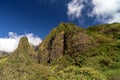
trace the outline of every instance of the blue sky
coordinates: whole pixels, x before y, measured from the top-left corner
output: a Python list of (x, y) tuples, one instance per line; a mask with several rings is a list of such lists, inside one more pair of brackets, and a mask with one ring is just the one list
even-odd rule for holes
[[(108, 10), (108, 7), (110, 7), (116, 5), (118, 5), (114, 7), (116, 8), (120, 7), (120, 1), (118, 0), (100, 0), (102, 1), (96, 0), (0, 0), (0, 37), (5, 37), (8, 33), (9, 32), (15, 32), (19, 34), (30, 33), (34, 33), (34, 34), (39, 36), (43, 39), (49, 33), (51, 29), (55, 27), (61, 22), (72, 22), (79, 26), (86, 27), (97, 24), (103, 23), (107, 23), (110, 22), (106, 20), (106, 22), (104, 19), (111, 17), (114, 17), (110, 15), (113, 15), (119, 11), (120, 9), (114, 9), (117, 11)], [(106, 10), (104, 10), (100, 12), (100, 9), (102, 9), (105, 7)], [(104, 13), (107, 12), (107, 9), (109, 13), (113, 12), (113, 14)], [(97, 21), (96, 19), (99, 19), (100, 17), (101, 19)], [(106, 15), (108, 16), (110, 16), (105, 18)], [(118, 16), (120, 15), (118, 14), (117, 14)], [(94, 8), (92, 7), (95, 6)], [(93, 11), (91, 10), (94, 9)], [(106, 6), (107, 4), (108, 6)], [(103, 16), (104, 14), (105, 16)], [(102, 21), (102, 17), (103, 19)], [(112, 5), (113, 4), (115, 5)]]
[(4, 37), (9, 31), (16, 32), (19, 34), (29, 33), (33, 33), (40, 36), (42, 38), (43, 38), (49, 33), (52, 28), (57, 26), (60, 22), (67, 22), (69, 21), (66, 13), (67, 7), (66, 8), (67, 1), (61, 0), (56, 1), (52, 2), (50, 1), (52, 0), (0, 0), (0, 31), (0, 36)]
[[(37, 39), (38, 41), (38, 45), (41, 41), (41, 40), (45, 38), (53, 28), (57, 26), (60, 22), (70, 22), (74, 23), (79, 26), (85, 27), (85, 28), (90, 26), (100, 24), (107, 23), (120, 22), (120, 0), (0, 0), (0, 40), (2, 40), (0, 43), (0, 50), (2, 50), (1, 46), (5, 45), (1, 43), (5, 43), (10, 42), (11, 39), (18, 43), (18, 39), (19, 40), (21, 36), (27, 35), (33, 42)], [(12, 34), (12, 35), (10, 34), (11, 32)], [(7, 40), (6, 41), (6, 42), (3, 41)], [(15, 43), (14, 47), (16, 45)]]

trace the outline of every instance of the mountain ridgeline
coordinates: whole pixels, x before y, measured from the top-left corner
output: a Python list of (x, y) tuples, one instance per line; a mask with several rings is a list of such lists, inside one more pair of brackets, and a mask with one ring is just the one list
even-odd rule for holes
[(19, 43), (18, 47), (14, 52), (9, 55), (4, 56), (0, 58), (0, 80), (120, 80), (120, 29), (120, 23), (105, 24), (93, 26), (90, 27), (85, 29), (86, 28), (79, 27), (72, 23), (60, 23), (57, 27), (53, 29), (50, 33), (42, 42), (38, 47), (37, 51), (31, 46), (30, 46), (27, 38), (26, 37), (22, 37)]
[[(39, 62), (44, 64), (47, 63), (51, 63), (57, 60), (61, 59), (65, 56), (68, 56), (69, 58), (75, 57), (79, 57), (79, 55), (81, 55), (88, 50), (92, 47), (94, 47), (98, 45), (94, 42), (96, 42), (92, 36), (88, 35), (86, 30), (82, 28), (78, 27), (73, 24), (68, 23), (64, 24), (66, 23), (61, 23), (58, 27), (53, 29), (51, 32), (40, 45), (39, 50), (39, 60), (40, 58)], [(79, 63), (75, 58), (74, 59), (76, 64)]]

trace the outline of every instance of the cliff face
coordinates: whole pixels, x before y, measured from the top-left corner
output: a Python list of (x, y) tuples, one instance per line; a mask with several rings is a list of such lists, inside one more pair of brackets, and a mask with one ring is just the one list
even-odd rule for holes
[(93, 37), (87, 34), (87, 32), (82, 28), (78, 27), (73, 24), (69, 23), (61, 23), (58, 27), (53, 29), (50, 33), (40, 45), (39, 50), (39, 62), (42, 63), (51, 63), (51, 62), (61, 58), (65, 55), (69, 55), (70, 56), (74, 55), (78, 53), (82, 53), (81, 54), (83, 53), (93, 46), (95, 46), (95, 41)]
[[(34, 47), (34, 49), (29, 45), (28, 40), (26, 37), (21, 38), (17, 49), (10, 55), (4, 56), (0, 58), (0, 80), (51, 80), (56, 80), (60, 79), (61, 80), (72, 79), (78, 80), (82, 79), (82, 80), (86, 79), (105, 80), (120, 80), (120, 33), (120, 24), (118, 23), (108, 24), (104, 24), (96, 26), (88, 27), (90, 28), (85, 29), (78, 27), (73, 24), (69, 23), (61, 23), (58, 27), (54, 28), (38, 47)], [(101, 72), (99, 74), (98, 70), (99, 71)]]
[(45, 63), (50, 63), (51, 61), (56, 59), (62, 57), (62, 56), (64, 52), (64, 33), (60, 33), (55, 36), (53, 36), (49, 38), (50, 37), (46, 38), (45, 42), (44, 40), (43, 42), (40, 46), (39, 53), (39, 58), (40, 56), (39, 60), (40, 58), (39, 62), (42, 63), (47, 62)]

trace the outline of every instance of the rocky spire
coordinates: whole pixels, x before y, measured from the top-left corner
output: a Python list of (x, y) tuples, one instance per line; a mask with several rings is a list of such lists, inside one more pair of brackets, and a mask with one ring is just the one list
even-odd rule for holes
[(18, 48), (12, 53), (11, 58), (10, 60), (14, 62), (28, 63), (35, 62), (37, 59), (37, 53), (35, 53), (34, 49), (30, 46), (27, 38), (26, 37), (22, 37), (19, 42)]

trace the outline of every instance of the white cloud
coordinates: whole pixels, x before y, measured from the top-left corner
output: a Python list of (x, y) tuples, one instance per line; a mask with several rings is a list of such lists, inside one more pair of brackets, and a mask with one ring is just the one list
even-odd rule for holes
[(38, 44), (42, 42), (42, 41), (39, 37), (35, 36), (33, 35), (35, 34), (29, 33), (31, 34), (27, 34), (25, 35), (27, 36), (29, 43), (34, 46), (40, 45)]
[[(71, 0), (67, 5), (67, 7), (68, 11), (67, 9), (67, 15), (73, 19), (78, 18), (76, 19), (81, 19), (82, 17), (86, 17), (87, 14), (87, 17), (92, 18), (96, 18), (97, 20), (97, 21), (105, 23), (107, 23), (120, 22), (120, 0), (89, 0), (91, 1), (85, 0)], [(88, 13), (87, 9), (90, 10)], [(84, 13), (81, 12), (85, 11), (84, 12)], [(86, 14), (85, 16), (83, 15)]]
[(105, 22), (113, 23), (114, 22), (120, 22), (120, 13), (116, 13), (113, 17), (112, 15), (112, 18)]
[(68, 9), (67, 13), (70, 18), (75, 19), (73, 18), (78, 18), (82, 16), (81, 13), (81, 12), (84, 7), (83, 2), (86, 0), (73, 0), (67, 4), (67, 9)]
[(8, 36), (7, 38), (0, 38), (0, 51), (9, 52), (13, 52), (17, 47), (19, 43), (20, 38), (24, 36), (26, 36), (27, 37), (29, 42), (32, 46), (36, 46), (40, 44), (42, 41), (40, 37), (38, 37), (31, 33), (22, 35), (17, 35), (16, 33), (10, 32), (9, 31)]
[(106, 23), (116, 22), (120, 22), (120, 0), (92, 0), (92, 3), (94, 7), (93, 6), (92, 16), (96, 16), (98, 20), (104, 21)]

